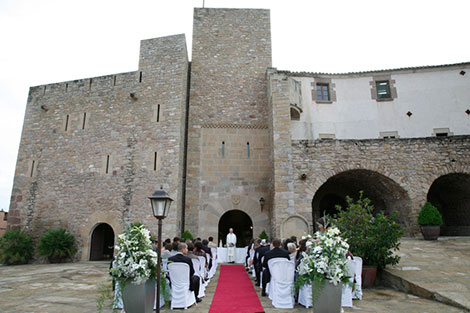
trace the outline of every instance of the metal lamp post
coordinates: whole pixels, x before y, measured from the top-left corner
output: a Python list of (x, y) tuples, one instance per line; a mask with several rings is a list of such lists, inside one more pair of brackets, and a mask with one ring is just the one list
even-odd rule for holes
[(160, 189), (155, 191), (153, 195), (149, 197), (151, 203), (153, 214), (158, 220), (158, 238), (157, 253), (158, 257), (157, 266), (157, 284), (156, 307), (155, 312), (160, 312), (160, 294), (161, 260), (162, 234), (162, 220), (168, 216), (169, 209), (172, 201), (174, 200), (169, 197), (166, 191), (165, 192), (162, 187)]

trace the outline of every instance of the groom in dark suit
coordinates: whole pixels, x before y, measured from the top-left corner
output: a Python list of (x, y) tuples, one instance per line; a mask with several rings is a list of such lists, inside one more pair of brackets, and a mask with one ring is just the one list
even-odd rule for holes
[(202, 301), (199, 297), (198, 299), (199, 290), (200, 282), (199, 284), (200, 277), (196, 275), (194, 275), (195, 271), (194, 272), (193, 264), (190, 258), (186, 256), (188, 252), (188, 249), (186, 243), (179, 243), (177, 253), (173, 256), (169, 258), (168, 259), (169, 262), (179, 262), (188, 264), (190, 270), (189, 277), (190, 287), (189, 285), (189, 290), (194, 291), (196, 299), (198, 303)]
[(269, 281), (270, 281), (271, 277), (270, 270), (268, 265), (268, 261), (271, 259), (276, 258), (287, 258), (287, 260), (290, 260), (289, 253), (285, 250), (281, 248), (281, 240), (277, 238), (275, 238), (272, 242), (273, 249), (265, 253), (264, 258), (263, 265), (264, 271), (263, 269), (262, 282), (262, 296), (266, 296), (266, 286)]

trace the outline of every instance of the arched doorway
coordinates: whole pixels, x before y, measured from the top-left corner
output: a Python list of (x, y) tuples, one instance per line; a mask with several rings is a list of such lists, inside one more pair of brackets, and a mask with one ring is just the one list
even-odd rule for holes
[(229, 231), (229, 228), (233, 228), (234, 232), (237, 237), (237, 247), (243, 247), (247, 246), (250, 242), (253, 236), (253, 224), (251, 218), (244, 212), (240, 210), (230, 210), (222, 215), (219, 221), (218, 226), (218, 242), (222, 241), (225, 246), (226, 242), (226, 237)]
[(452, 236), (470, 236), (470, 175), (461, 173), (452, 173), (438, 178), (434, 181), (429, 190), (427, 196), (428, 201), (438, 208), (443, 218), (443, 224), (441, 227), (441, 235)]
[(114, 232), (111, 226), (105, 223), (102, 223), (95, 227), (92, 233), (91, 238), (90, 261), (111, 260), (113, 255), (114, 245)]
[(316, 192), (312, 200), (312, 212), (315, 230), (317, 220), (326, 213), (332, 215), (337, 212), (335, 206), (339, 205), (344, 208), (346, 205), (346, 195), (357, 199), (361, 190), (364, 192), (364, 196), (371, 200), (376, 212), (383, 211), (388, 214), (396, 210), (400, 213), (398, 223), (409, 230), (410, 223), (408, 217), (411, 206), (411, 202), (407, 193), (401, 186), (391, 179), (377, 172), (363, 169), (345, 171), (330, 177)]

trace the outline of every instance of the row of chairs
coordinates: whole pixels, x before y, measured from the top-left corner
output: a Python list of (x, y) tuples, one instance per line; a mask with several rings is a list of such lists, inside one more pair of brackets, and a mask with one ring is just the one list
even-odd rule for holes
[[(268, 261), (268, 265), (270, 269), (271, 279), (266, 288), (266, 291), (275, 308), (293, 308), (295, 304), (294, 296), (292, 293), (294, 282), (295, 270), (295, 266), (293, 261), (282, 258), (275, 258)], [(351, 277), (350, 279), (351, 285), (344, 284), (342, 288), (342, 307), (352, 307), (352, 299), (362, 299), (361, 277), (362, 267), (362, 259), (359, 257), (354, 257), (348, 264), (348, 269)], [(298, 296), (298, 303), (308, 308), (313, 306), (312, 299), (312, 285), (305, 285), (300, 288)]]
[[(189, 291), (189, 274), (190, 270), (188, 265), (184, 263), (170, 263), (166, 265), (171, 282), (171, 309), (178, 308), (182, 308), (186, 309), (196, 303), (196, 296), (193, 291)], [(217, 249), (212, 248), (212, 266), (209, 270), (208, 265), (210, 260), (210, 256), (206, 254), (206, 257), (202, 256), (198, 256), (198, 259), (192, 259), (193, 267), (196, 275), (200, 277), (199, 282), (200, 282), (198, 298), (201, 298), (205, 296), (205, 289), (214, 275), (217, 268), (217, 257), (216, 259)]]

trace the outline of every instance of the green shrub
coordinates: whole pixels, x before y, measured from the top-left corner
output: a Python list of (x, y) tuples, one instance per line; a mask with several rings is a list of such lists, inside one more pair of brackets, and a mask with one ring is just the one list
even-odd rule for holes
[(259, 235), (258, 237), (261, 239), (263, 239), (267, 240), (269, 237), (265, 231), (264, 228), (263, 230)]
[(68, 233), (65, 229), (62, 228), (58, 229), (54, 229), (49, 231), (41, 237), (38, 245), (37, 252), (41, 255), (48, 258), (51, 263), (55, 263), (62, 262), (69, 258), (73, 257), (77, 251), (74, 238), (72, 234)]
[(351, 197), (346, 197), (347, 206), (344, 210), (339, 206), (335, 207), (340, 211), (335, 216), (335, 223), (341, 231), (343, 238), (347, 238), (351, 253), (362, 258), (364, 265), (369, 265), (376, 266), (380, 269), (384, 268), (388, 264), (393, 265), (398, 264), (400, 257), (393, 253), (399, 249), (400, 239), (404, 232), (397, 223), (398, 212), (394, 211), (391, 216), (386, 216), (382, 211), (374, 216), (373, 212), (375, 208), (371, 204), (371, 200), (367, 198), (363, 198), (363, 193), (361, 190), (359, 198), (355, 203)]
[(194, 239), (192, 234), (187, 230), (186, 229), (182, 235), (182, 240), (184, 241), (188, 240), (192, 240)]
[(418, 216), (418, 224), (422, 226), (438, 226), (442, 225), (442, 218), (440, 213), (437, 208), (427, 201), (426, 203), (422, 208)]
[(14, 229), (6, 232), (0, 239), (0, 263), (8, 265), (21, 264), (25, 264), (29, 262), (33, 255), (33, 245), (31, 237), (25, 233)]

